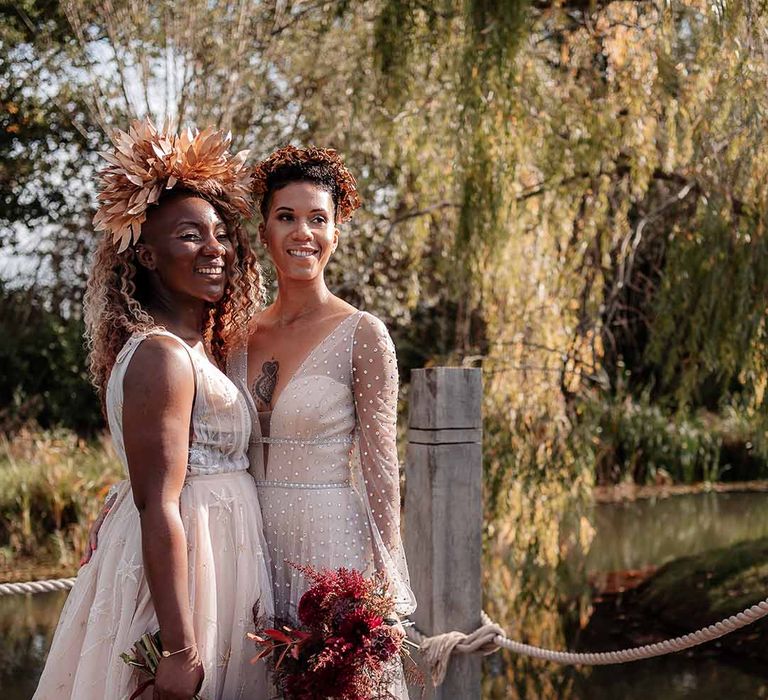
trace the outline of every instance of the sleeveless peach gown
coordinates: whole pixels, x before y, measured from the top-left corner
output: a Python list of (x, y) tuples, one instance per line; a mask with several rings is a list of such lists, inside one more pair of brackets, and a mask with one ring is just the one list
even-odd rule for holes
[[(190, 604), (196, 640), (206, 673), (201, 695), (206, 700), (265, 700), (272, 696), (264, 663), (250, 664), (255, 651), (245, 634), (254, 629), (252, 608), (259, 601), (262, 614), (273, 614), (271, 579), (258, 494), (248, 468), (246, 453), (251, 424), (245, 400), (230, 380), (213, 364), (169, 332), (154, 331), (176, 339), (187, 350), (194, 369), (196, 386), (187, 477), (180, 498), (180, 509), (188, 543)], [(142, 679), (119, 658), (143, 633), (156, 631), (158, 626), (142, 562), (141, 529), (128, 480), (119, 484), (117, 499), (99, 534), (99, 546), (90, 562), (82, 568), (66, 601), (34, 700), (128, 700)], [(119, 353), (108, 383), (106, 404), (109, 424), (116, 451), (127, 473), (122, 427), (123, 377), (135, 351), (148, 335), (134, 334)], [(151, 698), (151, 687), (141, 698)]]

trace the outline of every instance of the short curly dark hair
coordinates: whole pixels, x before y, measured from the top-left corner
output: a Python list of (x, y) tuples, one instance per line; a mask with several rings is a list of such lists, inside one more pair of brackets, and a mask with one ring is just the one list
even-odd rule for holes
[(292, 146), (286, 146), (276, 151), (254, 168), (252, 172), (252, 191), (258, 203), (263, 219), (266, 221), (274, 192), (293, 182), (309, 182), (329, 192), (333, 199), (335, 220), (340, 223), (347, 221), (361, 204), (354, 177), (345, 166), (342, 159), (334, 150), (312, 147), (300, 149)]
[(319, 163), (297, 163), (280, 166), (268, 175), (266, 183), (266, 191), (261, 199), (259, 206), (264, 222), (266, 221), (274, 193), (292, 183), (299, 182), (310, 183), (327, 192), (331, 195), (334, 206), (334, 217), (335, 217), (341, 194), (337, 183), (328, 165)]

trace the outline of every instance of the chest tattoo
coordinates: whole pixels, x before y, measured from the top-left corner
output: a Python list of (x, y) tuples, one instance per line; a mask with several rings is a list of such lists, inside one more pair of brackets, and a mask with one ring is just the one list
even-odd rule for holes
[(254, 397), (261, 401), (268, 407), (271, 403), (278, 380), (279, 362), (273, 359), (263, 363), (261, 373), (252, 384), (252, 392)]

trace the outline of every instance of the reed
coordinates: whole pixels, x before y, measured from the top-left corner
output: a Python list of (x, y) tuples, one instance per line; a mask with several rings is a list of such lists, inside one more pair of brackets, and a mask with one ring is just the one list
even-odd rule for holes
[(89, 523), (95, 518), (110, 486), (121, 478), (122, 471), (109, 439), (105, 436), (93, 441), (84, 441), (71, 432), (64, 430), (45, 431), (28, 426), (11, 437), (0, 436), (0, 569), (13, 569), (14, 563), (34, 561), (73, 570), (86, 548)]

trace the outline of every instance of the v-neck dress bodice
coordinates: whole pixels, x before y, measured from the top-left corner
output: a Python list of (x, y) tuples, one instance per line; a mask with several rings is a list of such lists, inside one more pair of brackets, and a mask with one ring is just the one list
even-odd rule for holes
[[(335, 569), (344, 566), (371, 574), (375, 569), (387, 574), (399, 613), (408, 614), (415, 608), (400, 533), (399, 467), (396, 444), (398, 379), (394, 346), (383, 323), (370, 314), (358, 311), (347, 317), (312, 350), (277, 397), (268, 421), (260, 418), (247, 381), (247, 348), (244, 343), (230, 353), (227, 372), (246, 396), (251, 412), (252, 423), (249, 453), (250, 469), (257, 483), (272, 566), (276, 615), (295, 622), (298, 602), (307, 587), (307, 579), (288, 562)], [(261, 427), (269, 425), (268, 435)]]
[(251, 471), (258, 482), (325, 483), (349, 483), (349, 460), (356, 424), (351, 385), (351, 363), (349, 359), (348, 338), (361, 314), (356, 313), (345, 318), (319, 343), (307, 355), (278, 395), (271, 411), (258, 411), (244, 378), (247, 370), (245, 353), (240, 354), (239, 383), (244, 390), (251, 410), (251, 438), (248, 453)]

